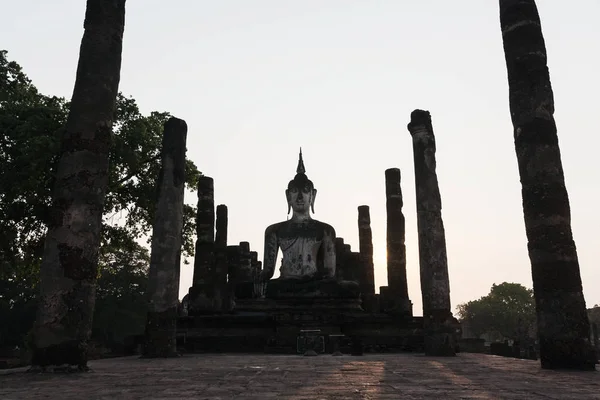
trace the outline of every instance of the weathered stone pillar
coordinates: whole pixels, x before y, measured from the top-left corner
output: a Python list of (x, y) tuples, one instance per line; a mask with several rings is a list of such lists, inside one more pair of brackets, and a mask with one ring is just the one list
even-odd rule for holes
[(217, 248), (220, 247), (224, 248), (227, 246), (228, 226), (228, 210), (226, 205), (222, 204), (217, 206), (216, 211), (216, 224), (215, 245)]
[(262, 262), (258, 260), (258, 253), (255, 251), (251, 251), (250, 254), (251, 264), (251, 268), (253, 276), (253, 282), (255, 281), (255, 277), (257, 277), (260, 272), (262, 268)]
[(345, 266), (344, 257), (345, 259), (344, 243), (344, 239), (339, 237), (335, 238), (336, 260), (336, 274), (335, 272), (336, 279), (341, 280), (345, 279), (345, 274), (343, 270)]
[(158, 181), (158, 198), (154, 220), (151, 247), (151, 259), (149, 269), (148, 292), (149, 304), (145, 334), (144, 357), (168, 357), (177, 356), (176, 345), (176, 326), (178, 302), (180, 261), (182, 241), (184, 188), (185, 184), (185, 161), (187, 126), (185, 121), (175, 118), (171, 118), (165, 123), (162, 147), (162, 165)]
[(360, 288), (362, 287), (360, 282), (364, 274), (363, 272), (364, 270), (362, 261), (360, 253), (351, 251), (350, 245), (345, 245), (345, 247), (348, 246), (347, 259), (348, 267), (347, 271), (349, 278), (348, 280), (352, 280), (358, 283)]
[(600, 349), (599, 336), (598, 327), (596, 323), (592, 323), (592, 340), (593, 346), (596, 352), (596, 358), (600, 358), (600, 354), (598, 353)]
[(195, 252), (193, 282), (189, 292), (189, 314), (192, 315), (211, 313), (215, 311), (214, 297), (215, 281), (215, 222), (214, 199), (214, 183), (213, 178), (205, 176), (201, 176), (198, 181), (197, 192), (198, 200), (197, 204), (196, 231), (197, 238), (195, 248)]
[(577, 253), (571, 230), (570, 209), (563, 171), (554, 116), (554, 102), (547, 64), (546, 50), (537, 8), (534, 0), (500, 0), (500, 19), (509, 84), (510, 111), (514, 130), (514, 137), (522, 191), (523, 210), (531, 264), (537, 316), (541, 367), (550, 369), (563, 368), (594, 370), (595, 361), (589, 340), (589, 324), (583, 292)]
[(370, 215), (369, 206), (363, 205), (358, 207), (359, 248), (363, 271), (360, 282), (361, 294), (370, 295), (375, 293), (374, 274), (373, 252), (372, 233), (370, 223)]
[(227, 277), (227, 292), (225, 304), (226, 309), (230, 311), (235, 307), (235, 293), (236, 285), (238, 281), (240, 258), (240, 247), (237, 245), (228, 245), (226, 249)]
[(421, 110), (416, 110), (411, 113), (411, 121), (408, 126), (413, 142), (419, 247), (420, 274), (422, 295), (425, 338), (425, 354), (438, 356), (455, 355), (455, 339), (453, 331), (447, 258), (444, 227), (441, 215), (441, 201), (436, 172), (435, 145), (435, 140), (429, 112)]
[(250, 246), (249, 242), (244, 241), (239, 243), (238, 263), (236, 273), (235, 292), (236, 298), (241, 299), (252, 298), (253, 294), (254, 280), (257, 259), (253, 265), (252, 258), (252, 253), (250, 250)]
[(403, 201), (400, 182), (401, 180), (401, 174), (399, 168), (390, 168), (385, 171), (386, 193), (387, 227), (387, 236), (386, 240), (387, 248), (387, 263), (388, 287), (385, 291), (386, 302), (388, 307), (387, 311), (395, 314), (408, 315), (412, 316), (412, 304), (409, 299), (408, 290), (406, 266), (405, 225), (405, 219), (402, 211)]
[(238, 276), (238, 282), (253, 282), (253, 269), (251, 256), (250, 245), (248, 241), (244, 241), (239, 243), (239, 257)]
[(99, 250), (101, 239), (102, 217), (106, 191), (109, 177), (109, 156), (116, 99), (120, 79), (122, 44), (125, 19), (125, 0), (112, 1), (88, 0), (75, 82), (55, 176), (48, 230), (46, 235), (40, 272), (40, 294), (36, 319), (32, 334), (32, 369), (71, 366), (80, 370), (87, 370), (87, 347), (91, 332), (95, 300)]
[(205, 176), (200, 176), (198, 183), (198, 196), (196, 226), (196, 233), (197, 235), (194, 267), (193, 284), (195, 286), (211, 283), (211, 278), (214, 268), (215, 219), (214, 202), (214, 183), (213, 178)]

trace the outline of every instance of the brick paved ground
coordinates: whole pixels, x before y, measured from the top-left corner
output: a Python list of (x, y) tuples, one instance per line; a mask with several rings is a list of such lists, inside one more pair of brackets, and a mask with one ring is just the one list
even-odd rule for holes
[(0, 399), (272, 399), (553, 399), (600, 399), (600, 374), (596, 372), (562, 372), (541, 370), (538, 362), (474, 354), (462, 354), (454, 358), (437, 358), (406, 354), (387, 354), (358, 357), (322, 355), (315, 357), (264, 355), (187, 355), (177, 359), (148, 360), (131, 357), (90, 361), (93, 372), (77, 374), (38, 374), (18, 372), (0, 372)]

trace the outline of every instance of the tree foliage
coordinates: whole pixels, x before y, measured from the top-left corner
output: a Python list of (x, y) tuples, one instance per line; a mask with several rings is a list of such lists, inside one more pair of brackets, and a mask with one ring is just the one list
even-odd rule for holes
[[(23, 333), (31, 327), (34, 318), (39, 270), (50, 209), (55, 170), (58, 160), (61, 139), (70, 105), (63, 97), (42, 95), (16, 62), (8, 60), (6, 51), (2, 50), (0, 56), (0, 277), (0, 343), (12, 344), (22, 339)], [(134, 99), (118, 94), (110, 156), (109, 184), (105, 201), (99, 269), (98, 294), (95, 329), (100, 326), (106, 306), (121, 316), (125, 324), (121, 325), (113, 319), (110, 325), (122, 327), (137, 319), (128, 314), (130, 305), (138, 314), (143, 301), (140, 296), (145, 288), (146, 271), (149, 260), (148, 250), (140, 244), (148, 242), (152, 227), (156, 196), (156, 183), (161, 163), (160, 156), (163, 125), (170, 116), (167, 112), (152, 112), (148, 115), (142, 115)], [(186, 205), (184, 211), (184, 235), (183, 258), (193, 255), (193, 239), (195, 228), (195, 207)], [(189, 158), (186, 162), (186, 188), (195, 190), (200, 172)]]
[(477, 300), (470, 301), (457, 306), (460, 321), (469, 327), (474, 334), (478, 337), (484, 334), (489, 334), (498, 338), (511, 339), (518, 339), (529, 334), (535, 327), (536, 318), (533, 291), (519, 284), (505, 282), (498, 285), (492, 285), (490, 293)]

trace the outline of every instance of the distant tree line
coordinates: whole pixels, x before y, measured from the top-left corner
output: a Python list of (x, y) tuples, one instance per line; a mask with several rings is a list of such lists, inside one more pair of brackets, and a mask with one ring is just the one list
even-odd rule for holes
[[(527, 288), (520, 284), (504, 282), (500, 284), (493, 284), (488, 295), (482, 297), (457, 306), (458, 317), (463, 325), (468, 329), (468, 333), (477, 337), (486, 336), (494, 341), (531, 339), (535, 339), (537, 333), (535, 302), (532, 289)], [(596, 305), (588, 310), (588, 315), (591, 323), (596, 323), (600, 328), (600, 306)]]

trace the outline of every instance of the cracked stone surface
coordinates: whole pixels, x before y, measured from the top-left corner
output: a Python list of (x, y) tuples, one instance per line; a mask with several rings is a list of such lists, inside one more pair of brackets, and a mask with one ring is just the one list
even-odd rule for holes
[(25, 373), (25, 369), (0, 371), (0, 399), (249, 399), (463, 399), (600, 399), (600, 375), (596, 372), (578, 372), (542, 370), (538, 361), (523, 360), (476, 354), (460, 354), (456, 357), (441, 358), (410, 354), (376, 354), (359, 357), (322, 355), (310, 357), (284, 355), (199, 354), (167, 359), (142, 359), (130, 357), (89, 361), (92, 372), (73, 374), (47, 374)]

